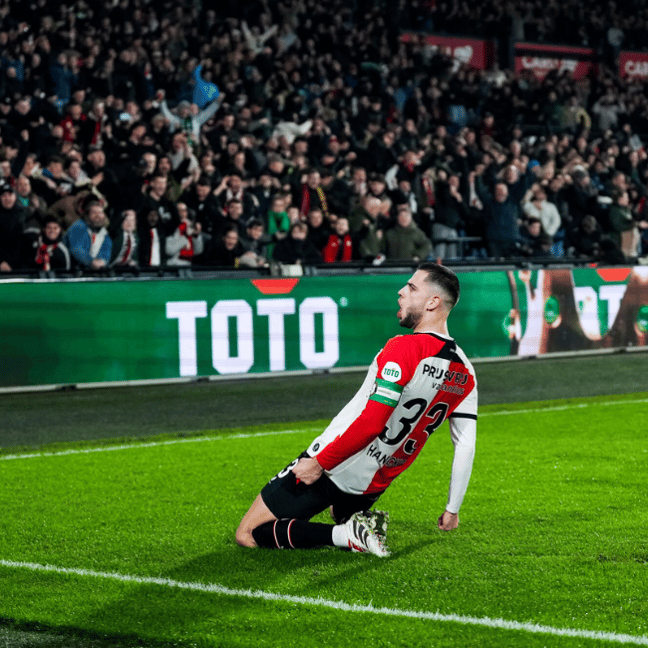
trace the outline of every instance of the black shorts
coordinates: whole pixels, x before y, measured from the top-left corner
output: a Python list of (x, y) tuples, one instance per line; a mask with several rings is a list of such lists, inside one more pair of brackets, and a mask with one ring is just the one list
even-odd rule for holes
[(341, 523), (347, 520), (353, 513), (369, 509), (378, 499), (382, 493), (368, 495), (354, 495), (343, 492), (324, 473), (317, 481), (310, 485), (298, 483), (292, 469), (300, 459), (308, 457), (305, 451), (296, 459), (267, 483), (261, 491), (261, 496), (268, 509), (279, 519), (297, 519), (308, 520), (333, 505), (333, 516), (336, 522)]

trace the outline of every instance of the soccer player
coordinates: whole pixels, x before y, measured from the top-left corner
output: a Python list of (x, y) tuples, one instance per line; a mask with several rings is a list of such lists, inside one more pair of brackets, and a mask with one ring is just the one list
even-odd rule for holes
[[(471, 475), (476, 440), (477, 388), (474, 368), (449, 334), (446, 320), (459, 298), (460, 288), (457, 276), (445, 266), (423, 262), (399, 293), (397, 316), (402, 327), (413, 329), (413, 335), (400, 335), (389, 340), (373, 361), (364, 382), (354, 397), (300, 456), (268, 482), (243, 518), (236, 533), (236, 540), (241, 546), (290, 549), (334, 546), (381, 556), (390, 555), (384, 540), (388, 514), (370, 509), (395, 478), (410, 466), (430, 436), (448, 418), (454, 451), (447, 506), (437, 523), (439, 529), (449, 531), (458, 527), (458, 515)], [(311, 517), (330, 507), (335, 525), (310, 522)]]

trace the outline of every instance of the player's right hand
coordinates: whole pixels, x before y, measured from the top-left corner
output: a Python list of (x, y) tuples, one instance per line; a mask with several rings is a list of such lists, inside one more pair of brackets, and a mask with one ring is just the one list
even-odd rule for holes
[(313, 457), (314, 458), (306, 458), (300, 459), (296, 466), (292, 470), (298, 481), (310, 485), (319, 479), (323, 472), (322, 466), (318, 463), (317, 459)]

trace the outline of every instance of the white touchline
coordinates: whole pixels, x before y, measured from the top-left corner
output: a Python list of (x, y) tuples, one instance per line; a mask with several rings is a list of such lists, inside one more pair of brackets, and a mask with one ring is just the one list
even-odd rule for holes
[(0, 567), (52, 573), (113, 580), (118, 582), (150, 585), (229, 596), (323, 607), (348, 612), (370, 613), (380, 615), (481, 626), (498, 629), (522, 631), (532, 633), (597, 640), (619, 643), (648, 646), (648, 636), (624, 634), (609, 632), (561, 628), (527, 622), (511, 621), (499, 618), (477, 617), (462, 615), (382, 607), (349, 603), (321, 598), (288, 595), (257, 590), (235, 589), (212, 583), (186, 582), (166, 578), (146, 577), (124, 574), (54, 566), (28, 562), (19, 562), (0, 559)]
[(225, 434), (218, 436), (193, 437), (154, 442), (125, 444), (112, 446), (106, 446), (65, 450), (54, 452), (32, 453), (9, 455), (0, 455), (0, 461), (11, 460), (47, 457), (54, 457), (115, 451), (166, 446), (189, 443), (196, 443), (225, 440), (254, 438), (259, 437), (284, 435), (302, 433), (310, 431), (306, 429), (288, 430), (251, 433)]
[[(304, 428), (305, 429), (297, 429), (251, 433), (225, 434), (217, 436), (193, 437), (163, 441), (116, 445), (64, 450), (56, 452), (50, 452), (0, 455), (0, 461), (76, 455), (166, 446), (189, 443), (194, 443), (284, 435), (309, 432), (312, 430)], [(503, 416), (561, 411), (601, 406), (610, 406), (624, 404), (643, 404), (648, 403), (648, 399), (640, 399), (638, 400), (628, 400), (571, 404), (560, 406), (531, 408), (515, 410), (505, 410), (480, 413), (479, 419), (493, 416)]]

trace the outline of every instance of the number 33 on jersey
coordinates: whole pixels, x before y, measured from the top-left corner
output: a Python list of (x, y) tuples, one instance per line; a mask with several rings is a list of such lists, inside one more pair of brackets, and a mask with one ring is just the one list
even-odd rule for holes
[[(412, 463), (432, 433), (449, 417), (452, 440), (456, 450), (463, 446), (474, 449), (477, 412), (477, 387), (474, 369), (463, 352), (452, 339), (431, 333), (417, 333), (392, 338), (375, 358), (360, 390), (309, 448), (308, 454), (316, 457), (333, 482), (343, 491), (356, 494), (380, 493)], [(461, 500), (469, 479), (472, 465), (472, 452), (463, 454), (455, 452), (450, 495)]]

